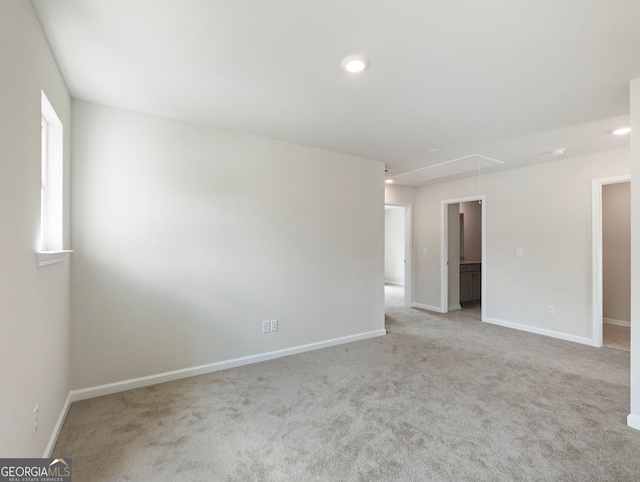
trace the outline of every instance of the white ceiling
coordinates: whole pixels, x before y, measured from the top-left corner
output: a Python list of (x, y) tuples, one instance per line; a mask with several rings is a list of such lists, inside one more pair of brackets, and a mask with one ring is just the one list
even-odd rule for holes
[[(640, 0), (632, 0), (374, 0), (32, 0), (74, 98), (152, 114), (246, 132), (384, 161), (394, 175), (474, 154), (484, 155), (506, 162), (495, 170), (554, 160), (548, 151), (557, 147), (567, 148), (565, 158), (629, 145), (629, 138), (610, 135), (612, 129), (629, 123), (628, 81), (640, 76)], [(360, 53), (370, 58), (370, 68), (358, 75), (348, 74), (339, 66), (343, 56)], [(404, 181), (408, 186), (438, 182), (433, 180), (420, 183)]]

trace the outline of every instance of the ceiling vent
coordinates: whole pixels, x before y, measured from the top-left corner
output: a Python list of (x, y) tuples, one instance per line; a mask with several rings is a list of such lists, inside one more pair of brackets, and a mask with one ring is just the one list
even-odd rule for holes
[(474, 154), (468, 156), (440, 163), (401, 174), (394, 177), (398, 179), (418, 182), (451, 176), (468, 172), (472, 172), (487, 168), (492, 166), (504, 164), (502, 161), (478, 154)]

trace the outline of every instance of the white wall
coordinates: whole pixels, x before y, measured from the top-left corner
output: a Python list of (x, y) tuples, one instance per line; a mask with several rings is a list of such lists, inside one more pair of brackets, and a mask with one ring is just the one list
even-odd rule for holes
[(460, 203), (460, 213), (464, 214), (464, 225), (463, 227), (464, 249), (461, 253), (465, 261), (481, 261), (482, 257), (482, 213), (481, 204), (477, 201)]
[[(382, 163), (307, 147), (74, 101), (73, 170), (74, 261), (72, 274), (73, 388), (82, 388), (384, 329), (384, 167)], [(280, 323), (277, 333), (261, 334), (261, 321), (278, 318)]]
[(630, 182), (623, 183), (610, 184), (602, 186), (602, 235), (603, 243), (602, 247), (603, 255), (603, 318), (616, 321), (630, 322), (630, 256), (631, 252), (630, 239)]
[(632, 81), (630, 86), (631, 102), (631, 122), (633, 131), (631, 137), (631, 242), (631, 371), (631, 413), (629, 419), (629, 424), (640, 430), (640, 182), (636, 181), (640, 179), (640, 78)]
[[(40, 212), (40, 138), (41, 90), (45, 91), (64, 126), (65, 180), (68, 182), (70, 113), (70, 98), (30, 3), (23, 0), (4, 0), (0, 6), (0, 58), (2, 62), (0, 73), (0, 231), (0, 356), (0, 457), (42, 457), (69, 390), (69, 262), (37, 268), (35, 251), (39, 232)], [(39, 404), (39, 427), (36, 435), (32, 437), (32, 409)], [(68, 196), (65, 196), (66, 239), (68, 239)]]
[(405, 255), (405, 208), (401, 207), (386, 207), (385, 212), (385, 282), (400, 285), (404, 285)]
[(391, 204), (395, 203), (408, 204), (412, 204), (414, 199), (415, 192), (414, 188), (402, 186), (393, 185), (385, 184), (385, 202)]
[[(414, 264), (415, 301), (423, 305), (440, 306), (440, 200), (486, 194), (487, 263), (483, 267), (486, 277), (486, 297), (482, 300), (486, 319), (568, 334), (578, 341), (592, 339), (591, 293), (591, 179), (629, 173), (629, 148), (606, 152), (490, 174), (483, 174), (481, 189), (476, 178), (464, 179), (416, 189), (414, 207), (414, 242), (418, 250), (423, 246), (429, 246), (428, 255), (419, 254)], [(546, 305), (556, 306), (556, 316), (546, 315)], [(515, 257), (517, 247), (524, 248), (524, 257)]]

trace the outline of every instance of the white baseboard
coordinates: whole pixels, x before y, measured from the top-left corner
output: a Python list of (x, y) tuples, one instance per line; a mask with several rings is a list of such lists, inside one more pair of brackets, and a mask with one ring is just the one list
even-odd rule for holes
[(518, 330), (537, 334), (579, 343), (591, 346), (598, 346), (593, 339), (573, 335), (555, 331), (512, 322), (505, 321), (493, 318), (486, 317), (482, 319), (484, 322)]
[(399, 282), (387, 280), (385, 280), (385, 284), (397, 286), (403, 287), (406, 285), (402, 282)]
[(436, 312), (439, 313), (445, 313), (445, 311), (440, 307), (433, 306), (414, 302), (412, 305), (414, 308), (418, 308)]
[(630, 327), (630, 321), (612, 319), (608, 318), (603, 318), (603, 322), (609, 324), (621, 326), (626, 327)]
[(72, 390), (70, 394), (72, 402), (79, 401), (129, 390), (218, 371), (265, 361), (342, 344), (358, 341), (385, 335), (387, 330), (383, 329), (299, 346), (270, 352), (227, 360), (219, 362), (142, 377), (76, 390)]
[(43, 455), (43, 458), (50, 458), (56, 443), (65, 420), (71, 405), (72, 401), (72, 392), (69, 392), (60, 414), (57, 421)]
[(640, 416), (631, 414), (629, 414), (627, 418), (627, 425), (632, 428), (638, 430), (640, 430)]

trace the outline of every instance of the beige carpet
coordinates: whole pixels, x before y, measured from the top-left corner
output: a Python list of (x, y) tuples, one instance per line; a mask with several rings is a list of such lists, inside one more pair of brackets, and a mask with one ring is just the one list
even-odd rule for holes
[(398, 288), (389, 288), (387, 336), (76, 403), (72, 406), (53, 455), (73, 458), (74, 481), (143, 481), (348, 480), (381, 481), (463, 480), (640, 481), (640, 433), (624, 425), (629, 411), (629, 352), (607, 348), (597, 349), (480, 323), (478, 308), (445, 316), (401, 307)]

